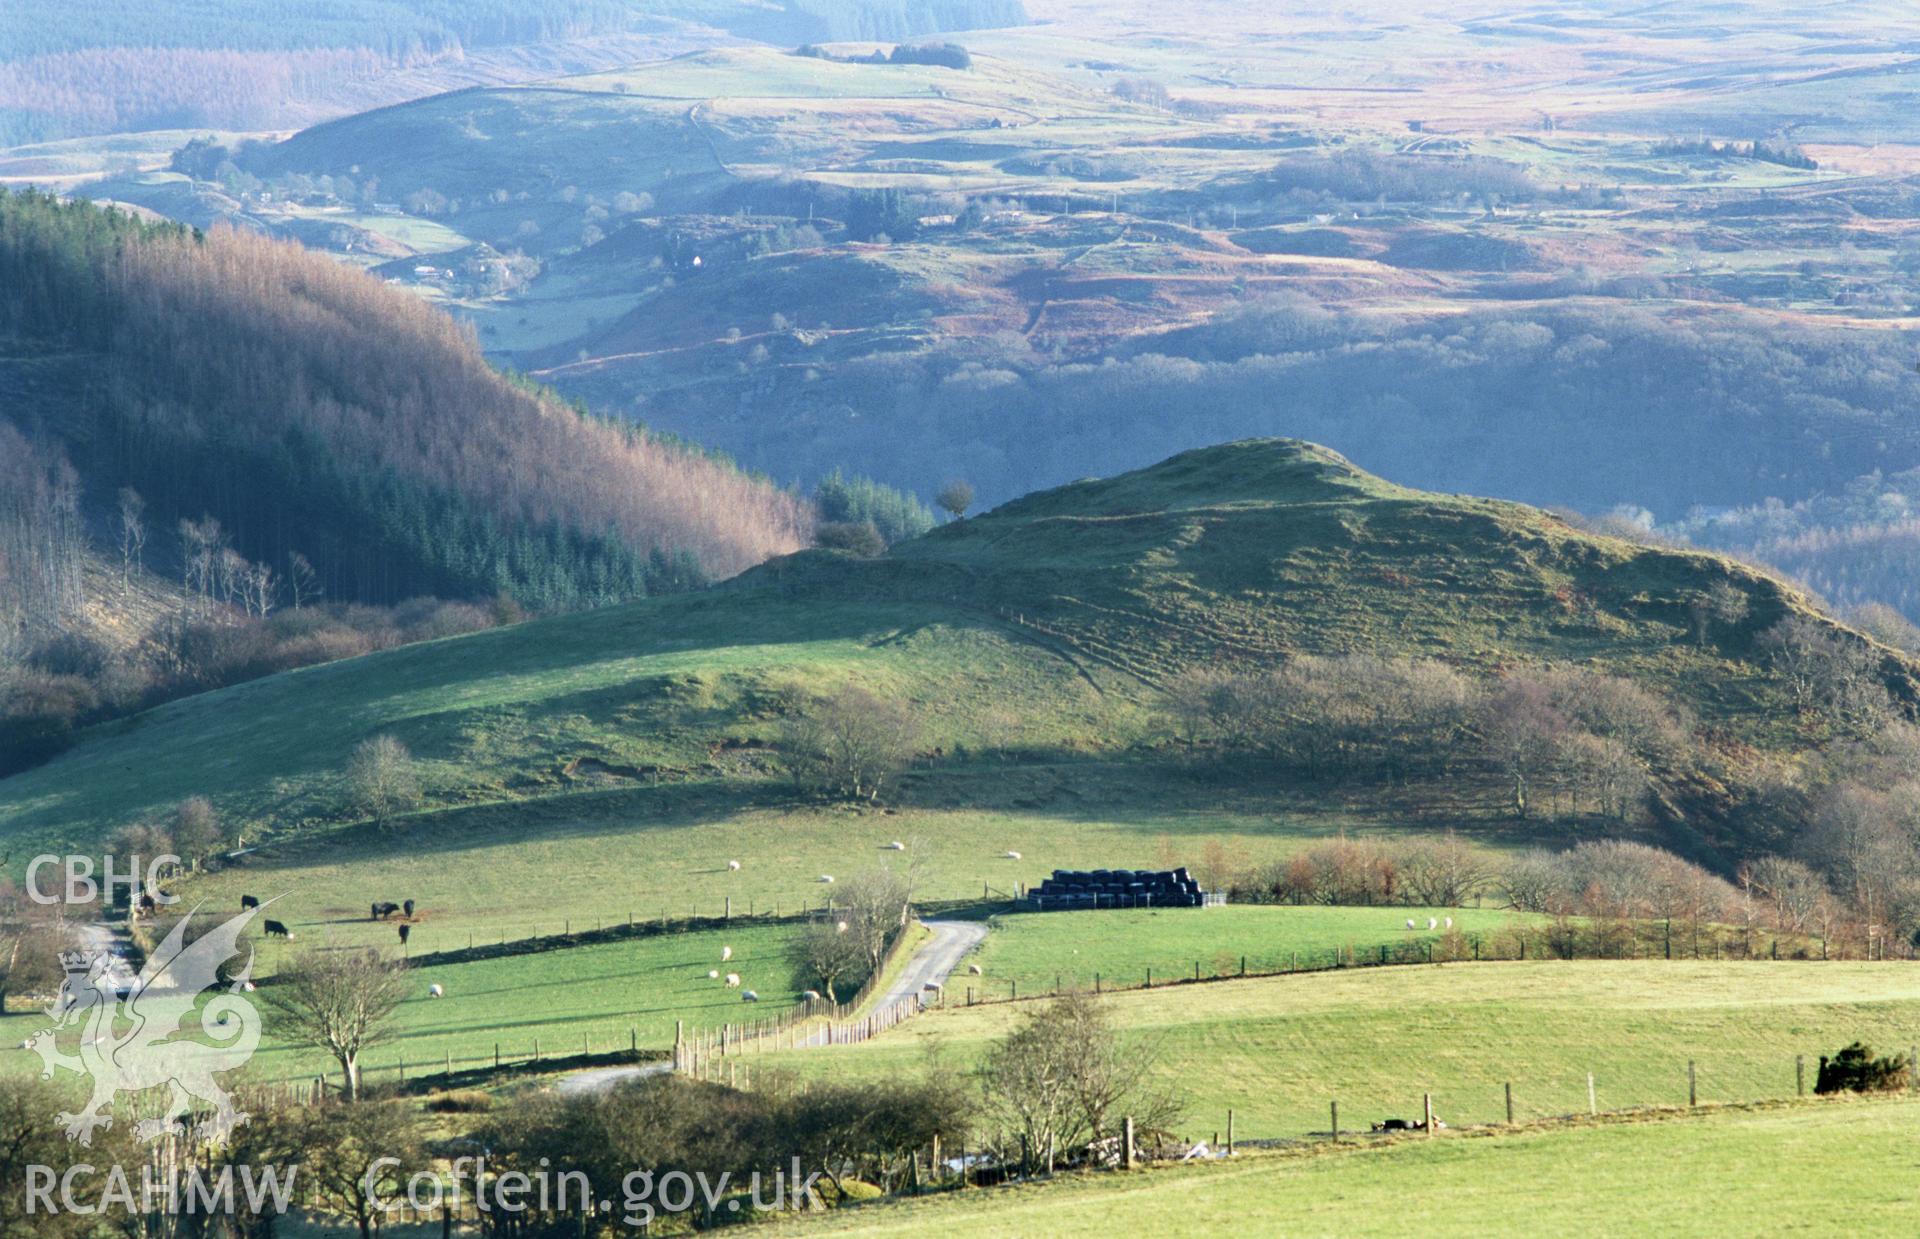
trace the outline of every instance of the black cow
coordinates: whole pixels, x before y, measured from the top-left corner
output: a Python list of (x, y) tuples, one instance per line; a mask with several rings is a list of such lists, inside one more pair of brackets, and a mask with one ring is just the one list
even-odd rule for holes
[(283, 937), (291, 940), (295, 937), (284, 924), (276, 920), (269, 919), (264, 922), (265, 933), (269, 936)]
[(370, 908), (370, 919), (385, 919), (400, 910), (397, 904), (390, 902), (374, 902)]
[(411, 899), (406, 899), (402, 905), (404, 916), (410, 920), (414, 917), (415, 901)]
[(260, 901), (255, 897), (251, 895), (243, 895), (241, 899), (241, 906), (243, 910), (260, 907)]
[(407, 923), (402, 922), (398, 927), (398, 932), (399, 940), (402, 945), (406, 945), (409, 939), (411, 926)]

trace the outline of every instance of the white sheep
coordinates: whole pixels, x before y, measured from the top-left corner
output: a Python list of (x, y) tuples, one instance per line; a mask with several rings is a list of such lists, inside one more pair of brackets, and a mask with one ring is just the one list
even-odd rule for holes
[(728, 871), (739, 871), (742, 863), (737, 860), (729, 860), (727, 864)]
[(437, 999), (444, 996), (444, 990), (441, 984), (436, 983), (429, 986), (429, 993), (430, 997)]
[(803, 992), (803, 999), (808, 1002), (815, 1002), (820, 1000), (821, 996), (818, 991), (808, 990)]
[(1410, 931), (1416, 929), (1416, 923), (1414, 919), (1408, 918), (1405, 923), (1405, 928)]
[(1017, 851), (1009, 850), (1003, 854), (1005, 859), (1018, 860), (1022, 859), (1021, 853)]
[(835, 880), (832, 875), (823, 875), (818, 878), (818, 882), (824, 884), (832, 884)]
[(969, 964), (968, 969), (969, 975), (979, 976), (984, 974), (981, 966), (977, 964)]
[(725, 978), (725, 983), (728, 988), (738, 988), (741, 984), (741, 980), (739, 974), (735, 973), (728, 973)]
[(1444, 927), (1450, 930), (1453, 928), (1454, 924), (1453, 918), (1449, 916), (1444, 919)]
[(905, 844), (900, 841), (892, 841), (887, 846), (887, 850), (900, 851), (905, 850)]
[(837, 932), (845, 933), (849, 927), (849, 923), (845, 920), (837, 922), (836, 927)]
[(751, 990), (745, 990), (742, 995), (742, 1002), (755, 1002), (759, 1001), (757, 993)]
[(710, 969), (706, 976), (710, 979), (718, 979), (720, 975), (717, 969)]
[(733, 955), (733, 949), (729, 946), (723, 946), (722, 953), (722, 962), (730, 961)]
[(1427, 929), (1430, 931), (1434, 930), (1438, 928), (1438, 921), (1434, 918), (1429, 917), (1427, 921)]

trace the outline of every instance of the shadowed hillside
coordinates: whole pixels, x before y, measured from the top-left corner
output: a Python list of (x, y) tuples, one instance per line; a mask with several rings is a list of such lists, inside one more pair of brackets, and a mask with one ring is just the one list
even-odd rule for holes
[[(854, 683), (907, 706), (921, 720), (920, 750), (937, 768), (983, 750), (1035, 760), (1110, 763), (1166, 741), (1160, 687), (1181, 671), (1226, 665), (1273, 670), (1306, 653), (1437, 657), (1472, 678), (1551, 662), (1618, 676), (1694, 713), (1708, 730), (1785, 756), (1816, 745), (1758, 634), (1793, 616), (1862, 656), (1897, 702), (1920, 696), (1911, 667), (1890, 652), (1814, 614), (1801, 596), (1776, 580), (1710, 556), (1655, 550), (1588, 534), (1522, 505), (1413, 492), (1369, 477), (1330, 451), (1275, 439), (1194, 451), (1147, 470), (1044, 492), (899, 545), (881, 559), (811, 550), (767, 564), (717, 591), (598, 610), (340, 662), (189, 699), (95, 732), (48, 766), (0, 784), (0, 833), (84, 840), (185, 795), (205, 794), (270, 835), (303, 834), (353, 821), (338, 803), (337, 772), (354, 746), (375, 734), (394, 733), (419, 757), (429, 807), (547, 799), (608, 786), (576, 775), (585, 765), (632, 789), (698, 784), (729, 803), (785, 793), (778, 762), (786, 722), (815, 694)], [(1687, 620), (1693, 601), (1718, 585), (1745, 599), (1740, 619), (1699, 633)], [(1440, 750), (1441, 772), (1477, 769), (1471, 745)], [(1726, 807), (1717, 793), (1701, 801), (1709, 814)]]

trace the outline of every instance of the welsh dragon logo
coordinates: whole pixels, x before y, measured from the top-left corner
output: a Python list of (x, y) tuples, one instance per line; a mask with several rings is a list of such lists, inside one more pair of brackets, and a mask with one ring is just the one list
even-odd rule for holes
[[(135, 1133), (147, 1142), (176, 1129), (196, 1099), (212, 1105), (213, 1113), (193, 1130), (204, 1138), (222, 1138), (247, 1119), (215, 1077), (244, 1065), (254, 1053), (261, 1035), (261, 1019), (250, 998), (252, 957), (224, 989), (202, 1002), (201, 994), (219, 984), (219, 968), (240, 952), (239, 937), (260, 908), (254, 908), (186, 942), (192, 912), (177, 923), (130, 986), (115, 981), (111, 952), (65, 955), (66, 980), (47, 1013), (55, 1022), (27, 1042), (44, 1061), (43, 1079), (63, 1069), (92, 1077), (92, 1099), (78, 1112), (58, 1115), (70, 1139), (90, 1146), (96, 1128), (111, 1127), (114, 1098), (168, 1086), (170, 1105), (162, 1116), (138, 1122)], [(56, 1043), (62, 1031), (79, 1028), (77, 1053), (63, 1052)], [(197, 1011), (198, 1029), (190, 1027)]]

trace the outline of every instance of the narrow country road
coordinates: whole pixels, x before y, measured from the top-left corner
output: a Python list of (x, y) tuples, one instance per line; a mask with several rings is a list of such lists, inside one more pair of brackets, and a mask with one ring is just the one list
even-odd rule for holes
[(132, 945), (126, 931), (102, 922), (92, 922), (79, 925), (76, 931), (81, 941), (81, 950), (91, 957), (103, 955), (109, 957), (108, 975), (116, 990), (123, 992), (130, 989), (137, 979), (136, 971), (131, 964)]
[(934, 937), (921, 947), (909, 961), (900, 976), (875, 1005), (887, 1006), (904, 998), (922, 993), (928, 984), (943, 985), (968, 952), (978, 945), (987, 935), (987, 926), (981, 922), (941, 920), (922, 922)]
[[(883, 1007), (923, 993), (928, 984), (943, 985), (965, 956), (987, 936), (987, 925), (976, 921), (923, 921), (933, 937), (916, 951), (894, 983), (872, 1005)], [(639, 1065), (590, 1069), (571, 1073), (559, 1081), (556, 1089), (564, 1095), (581, 1095), (601, 1092), (621, 1082), (665, 1073), (673, 1069), (670, 1060)]]
[(588, 1069), (570, 1074), (557, 1082), (557, 1091), (563, 1095), (582, 1095), (602, 1092), (619, 1083), (666, 1073), (672, 1069), (670, 1059), (643, 1065)]

